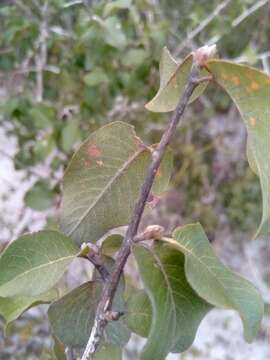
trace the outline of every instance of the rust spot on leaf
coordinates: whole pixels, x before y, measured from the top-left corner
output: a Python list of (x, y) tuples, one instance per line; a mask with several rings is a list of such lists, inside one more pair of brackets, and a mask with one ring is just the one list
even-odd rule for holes
[(84, 163), (85, 167), (89, 168), (91, 166), (91, 162), (89, 160), (85, 160)]
[(238, 76), (233, 76), (232, 75), (231, 80), (235, 85), (239, 85), (240, 84), (240, 80)]
[(256, 126), (256, 118), (254, 117), (250, 117), (249, 120), (251, 126), (254, 127)]
[(254, 81), (248, 86), (247, 86), (246, 90), (249, 92), (253, 92), (258, 90), (260, 86)]
[(223, 80), (228, 80), (228, 75), (226, 73), (222, 73), (221, 76)]
[(91, 157), (97, 157), (101, 156), (101, 151), (97, 148), (99, 147), (93, 146), (89, 147), (87, 150), (87, 154)]

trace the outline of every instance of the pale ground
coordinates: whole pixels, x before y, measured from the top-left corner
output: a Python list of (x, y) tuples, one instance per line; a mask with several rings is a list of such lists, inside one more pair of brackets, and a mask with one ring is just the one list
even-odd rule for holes
[[(198, 331), (193, 347), (185, 354), (174, 356), (169, 356), (168, 359), (196, 360), (265, 360), (270, 359), (270, 322), (269, 317), (265, 317), (262, 330), (257, 340), (250, 344), (245, 343), (242, 334), (242, 326), (239, 318), (234, 312), (230, 311), (213, 310), (203, 321)], [(26, 191), (35, 179), (25, 181), (23, 172), (15, 171), (11, 160), (0, 153), (0, 220), (1, 224), (0, 239), (0, 245), (16, 237), (27, 225), (32, 231), (40, 229), (44, 226), (44, 214), (23, 208), (23, 197)], [(236, 247), (231, 238), (221, 246), (217, 245), (217, 250), (225, 262), (229, 263), (233, 268), (249, 277), (263, 293), (265, 299), (270, 301), (270, 292), (263, 278), (266, 274), (270, 273), (268, 261), (270, 251), (267, 247), (266, 239), (255, 241), (244, 242), (241, 255), (235, 251)], [(19, 350), (20, 337), (15, 334), (5, 344), (0, 332), (0, 348), (4, 349), (5, 355), (0, 355), (1, 360), (9, 360), (14, 359), (13, 355), (7, 355), (16, 353), (24, 354), (24, 350)], [(41, 347), (50, 343), (46, 321), (43, 321), (44, 325), (39, 326), (34, 339), (28, 340), (27, 347), (32, 340), (33, 346)], [(11, 156), (15, 153), (16, 146), (15, 142), (7, 138), (4, 132), (0, 127), (0, 149)], [(38, 318), (43, 311), (31, 310), (28, 315), (32, 319)], [(135, 340), (130, 343), (129, 350), (139, 347), (139, 343)], [(19, 359), (35, 360), (39, 357), (20, 355)], [(28, 321), (26, 314), (23, 318), (24, 324)], [(136, 360), (137, 355), (131, 357)], [(7, 348), (7, 343), (10, 349), (10, 353)], [(130, 355), (127, 359), (131, 359)]]

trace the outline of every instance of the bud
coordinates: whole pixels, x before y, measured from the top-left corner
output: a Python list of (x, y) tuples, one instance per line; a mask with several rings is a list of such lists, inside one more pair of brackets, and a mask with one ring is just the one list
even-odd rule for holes
[(200, 67), (205, 67), (207, 64), (208, 60), (214, 56), (216, 54), (217, 50), (216, 45), (212, 45), (210, 46), (206, 45), (196, 50), (193, 54), (194, 58), (194, 62)]
[(143, 239), (146, 240), (158, 240), (163, 237), (164, 229), (162, 226), (156, 225), (149, 225), (151, 226), (147, 226), (143, 233)]

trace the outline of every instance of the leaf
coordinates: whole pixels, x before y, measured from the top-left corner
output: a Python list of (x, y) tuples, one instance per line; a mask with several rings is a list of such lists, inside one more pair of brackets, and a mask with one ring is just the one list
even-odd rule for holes
[[(87, 343), (94, 321), (96, 309), (101, 296), (102, 286), (101, 282), (95, 281), (97, 282), (87, 282), (73, 290), (60, 299), (50, 305), (48, 313), (53, 333), (67, 346), (76, 347), (84, 347)], [(106, 341), (112, 343), (121, 347), (124, 346), (129, 339), (130, 333), (121, 318), (117, 321), (113, 321), (108, 324), (105, 331), (105, 337)], [(121, 286), (116, 294), (113, 306), (114, 311), (125, 311), (125, 305), (123, 299), (123, 289)]]
[(31, 297), (26, 296), (6, 297), (0, 297), (0, 313), (4, 318), (6, 322), (6, 326), (11, 322), (15, 320), (23, 313), (31, 307), (36, 306), (40, 304), (49, 303), (56, 299), (58, 295), (58, 291), (56, 289), (52, 289), (37, 296)]
[(39, 181), (34, 184), (34, 185), (25, 195), (24, 199), (25, 205), (33, 209), (41, 211), (49, 208), (53, 206), (54, 194), (50, 189), (47, 183), (43, 181)]
[(193, 224), (177, 228), (173, 234), (173, 239), (163, 239), (184, 253), (185, 257), (185, 270), (187, 279), (189, 283), (198, 295), (214, 306), (220, 308), (224, 308), (236, 310), (239, 314), (243, 322), (245, 339), (249, 342), (255, 337), (260, 327), (263, 314), (263, 301), (259, 293), (253, 285), (245, 279), (233, 272), (223, 265), (215, 254), (200, 224)]
[(115, 252), (117, 252), (119, 249), (123, 241), (123, 236), (118, 234), (113, 234), (109, 236), (102, 242), (102, 245), (101, 250), (102, 254), (109, 256), (113, 256)]
[(65, 153), (66, 151), (67, 153), (71, 151), (76, 141), (80, 140), (80, 133), (79, 124), (77, 119), (69, 119), (64, 126), (61, 131), (61, 147)]
[(153, 315), (152, 322), (148, 339), (141, 356), (141, 360), (164, 360), (166, 356), (169, 352), (181, 352), (186, 350), (193, 342), (197, 328), (201, 320), (210, 309), (210, 307), (204, 300), (200, 299), (189, 285), (186, 279), (184, 271), (184, 255), (170, 246), (157, 246), (153, 249), (149, 249), (138, 245), (133, 250), (144, 286), (149, 296), (151, 302)]
[(95, 360), (122, 360), (122, 349), (117, 346), (110, 344), (104, 344), (101, 349), (100, 351), (95, 354)]
[(143, 49), (137, 48), (139, 49), (131, 49), (126, 52), (125, 56), (122, 60), (123, 65), (127, 67), (137, 67), (143, 64), (147, 57), (147, 52)]
[(263, 210), (262, 219), (255, 237), (262, 236), (269, 232), (270, 228), (270, 135), (270, 105), (269, 101), (270, 93), (270, 77), (266, 74), (256, 69), (243, 65), (235, 64), (227, 61), (213, 60), (208, 62), (208, 68), (214, 76), (216, 82), (223, 87), (235, 103), (246, 125), (248, 134), (247, 148), (248, 158), (251, 168), (259, 175), (262, 190), (263, 206)]
[(84, 81), (86, 85), (91, 86), (96, 86), (102, 83), (105, 83), (109, 81), (109, 80), (106, 74), (102, 68), (98, 67), (95, 67), (91, 72), (84, 76)]
[(129, 0), (118, 0), (114, 1), (111, 1), (107, 3), (104, 7), (104, 9), (103, 13), (105, 17), (113, 13), (118, 11), (119, 10), (131, 8), (130, 7), (133, 1)]
[[(155, 97), (149, 102), (144, 106), (149, 110), (155, 112), (166, 112), (173, 111), (176, 107), (183, 92), (188, 79), (190, 73), (193, 60), (192, 54), (188, 55), (182, 62), (178, 64), (172, 57), (167, 48), (165, 47), (162, 53), (160, 63), (160, 87)], [(205, 89), (208, 83), (207, 82), (203, 82), (195, 89), (193, 93), (189, 102), (194, 101), (197, 97), (201, 95)], [(206, 70), (201, 70), (201, 76), (209, 75)]]
[(54, 343), (53, 348), (53, 359), (51, 360), (68, 360), (66, 359), (65, 348), (63, 344), (62, 344), (56, 336), (53, 336)]
[(124, 49), (127, 44), (127, 39), (125, 33), (123, 32), (122, 25), (118, 17), (112, 16), (113, 17), (109, 17), (104, 21), (103, 25), (103, 29), (104, 33), (103, 32), (105, 42), (109, 45), (118, 49)]
[(78, 247), (73, 242), (73, 241), (62, 234), (55, 231), (42, 231), (22, 236), (10, 244), (3, 253), (0, 258), (0, 297), (25, 296), (35, 296), (41, 294), (54, 286), (64, 273), (67, 267), (77, 255), (79, 251)]
[[(151, 151), (141, 143), (134, 131), (132, 126), (121, 122), (114, 122), (99, 129), (88, 138), (74, 155), (64, 175), (63, 194), (60, 216), (61, 229), (79, 243), (96, 241), (109, 230), (116, 227), (128, 224), (132, 211), (151, 160)], [(170, 151), (168, 151), (162, 163), (153, 188), (155, 195), (163, 192), (167, 186), (171, 172), (172, 161)]]
[(152, 319), (152, 310), (150, 300), (148, 296), (144, 290), (138, 290), (129, 297), (127, 304), (127, 312), (126, 321), (127, 325), (131, 331), (143, 337), (147, 337), (150, 331)]

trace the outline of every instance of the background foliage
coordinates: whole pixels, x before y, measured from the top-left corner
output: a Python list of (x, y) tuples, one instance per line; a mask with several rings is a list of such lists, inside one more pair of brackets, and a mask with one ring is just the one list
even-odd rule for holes
[[(0, 6), (0, 90), (1, 110), (0, 125), (7, 137), (16, 141), (18, 150), (12, 160), (16, 169), (23, 171), (23, 175), (31, 185), (24, 199), (25, 208), (38, 210), (51, 229), (55, 226), (53, 218), (58, 214), (60, 189), (63, 170), (71, 154), (81, 141), (100, 126), (115, 120), (122, 120), (136, 126), (137, 132), (149, 144), (158, 140), (168, 116), (145, 111), (144, 105), (155, 94), (159, 84), (158, 64), (162, 47), (166, 44), (177, 58), (182, 58), (191, 50), (206, 43), (216, 42), (222, 57), (249, 62), (268, 71), (270, 6), (268, 1), (240, 0), (229, 1), (135, 0), (102, 1), (28, 0), (4, 0)], [(153, 216), (169, 228), (185, 223), (199, 220), (205, 227), (210, 238), (221, 244), (232, 231), (242, 238), (244, 234), (253, 234), (260, 217), (260, 187), (257, 179), (248, 168), (244, 151), (246, 138), (245, 131), (235, 108), (226, 95), (210, 87), (204, 95), (189, 108), (184, 128), (176, 134), (173, 145), (175, 160), (172, 189), (155, 209)], [(15, 236), (11, 228), (5, 223), (4, 214), (1, 223), (10, 230), (3, 237), (1, 245)], [(0, 156), (8, 156), (6, 149), (0, 149)], [(31, 225), (30, 220), (22, 229), (27, 232)], [(8, 198), (9, 194), (3, 194), (3, 204)]]

